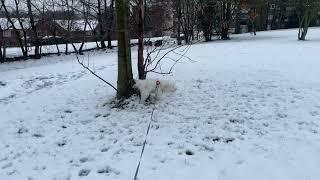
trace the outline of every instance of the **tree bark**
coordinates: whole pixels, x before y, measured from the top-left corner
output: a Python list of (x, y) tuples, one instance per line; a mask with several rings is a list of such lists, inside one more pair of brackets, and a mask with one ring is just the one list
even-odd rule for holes
[[(70, 9), (69, 0), (66, 0), (67, 16), (67, 36), (70, 37), (70, 33), (72, 28), (71, 25), (71, 21), (72, 17), (71, 16)], [(67, 38), (68, 40), (68, 41), (65, 45), (65, 53), (66, 55), (69, 54), (69, 48), (68, 43), (72, 43), (73, 40), (71, 38)], [(71, 2), (73, 6), (73, 1), (71, 1)]]
[(138, 5), (139, 10), (138, 13), (138, 28), (137, 26), (138, 32), (138, 69), (139, 79), (146, 79), (146, 76), (144, 62), (144, 0), (139, 0)]
[(28, 15), (29, 17), (31, 26), (33, 33), (34, 38), (35, 48), (34, 52), (35, 56), (36, 59), (40, 59), (41, 58), (40, 49), (40, 41), (38, 35), (37, 29), (35, 25), (34, 16), (33, 16), (31, 4), (31, 0), (27, 0)]
[(312, 18), (310, 13), (308, 11), (307, 13), (303, 15), (304, 16), (300, 19), (299, 30), (298, 39), (303, 41), (306, 40), (307, 32), (308, 34), (308, 29), (310, 25)]
[(102, 19), (101, 4), (101, 0), (97, 0), (98, 7), (97, 5), (98, 12), (97, 16), (99, 25), (99, 36), (101, 44), (101, 48), (104, 48), (102, 49), (106, 48), (106, 46), (104, 40), (105, 33), (104, 28), (104, 21)]
[(109, 13), (108, 31), (107, 32), (108, 49), (112, 49), (112, 31), (113, 33), (112, 29), (114, 22), (113, 24), (114, 20), (114, 0), (111, 0), (111, 3), (109, 9), (110, 12)]
[(1, 38), (0, 45), (0, 63), (3, 63), (4, 61), (2, 50), (4, 42), (3, 44), (3, 31), (0, 23), (0, 40)]
[[(0, 63), (3, 63), (4, 61), (2, 50), (3, 45), (2, 44), (2, 40), (0, 43)], [(0, 33), (2, 33), (1, 31)]]
[(229, 38), (229, 28), (231, 16), (231, 4), (227, 2), (223, 2), (222, 5), (222, 12), (223, 16), (222, 23), (221, 35), (221, 39), (226, 40), (230, 39)]
[(18, 42), (21, 50), (25, 58), (26, 58), (25, 56), (27, 53), (25, 49), (24, 50), (24, 45), (20, 34), (18, 30), (15, 26), (14, 23), (11, 18), (9, 14), (10, 14), (5, 3), (5, 0), (1, 0), (1, 3), (3, 8), (5, 12), (5, 15), (13, 29), (17, 37)]
[(15, 4), (15, 8), (17, 16), (18, 21), (21, 28), (21, 29), (23, 36), (23, 44), (24, 48), (23, 55), (24, 60), (28, 60), (28, 50), (27, 35), (26, 29), (25, 29), (20, 15), (19, 4), (20, 1), (16, 0), (14, 0)]
[(180, 0), (178, 0), (176, 7), (177, 9), (178, 22), (177, 33), (177, 37), (178, 45), (181, 45), (182, 44), (181, 35), (181, 24), (182, 20), (181, 13), (181, 4)]
[(129, 35), (128, 28), (129, 6), (128, 7), (129, 3), (128, 0), (118, 0), (116, 1), (117, 17), (117, 22), (118, 56), (118, 75), (117, 90), (118, 88), (117, 97), (119, 99), (121, 99), (130, 97), (133, 93), (133, 87), (132, 89), (133, 83), (132, 65), (131, 60), (131, 51)]

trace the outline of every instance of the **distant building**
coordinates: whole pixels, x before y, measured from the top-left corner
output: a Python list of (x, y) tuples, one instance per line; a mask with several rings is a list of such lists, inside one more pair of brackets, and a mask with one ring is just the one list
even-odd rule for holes
[[(7, 19), (8, 18), (0, 18), (0, 21), (2, 32), (0, 36), (4, 45), (9, 46), (15, 46), (18, 44), (18, 40), (17, 35), (12, 25)], [(19, 19), (15, 18), (11, 18), (12, 21), (19, 34), (21, 35), (23, 34), (23, 30), (24, 28), (27, 32), (30, 28), (30, 25), (25, 18), (21, 18)]]
[(58, 20), (54, 21), (56, 23), (63, 29), (64, 33), (65, 34), (61, 36), (64, 37), (68, 40), (74, 42), (79, 42), (83, 41), (83, 40), (87, 42), (90, 41), (94, 41), (95, 37), (94, 37), (97, 31), (98, 22), (94, 20), (70, 20), (72, 21), (64, 20)]
[[(95, 33), (97, 26), (98, 22), (91, 20), (57, 20), (53, 21), (53, 20), (42, 19), (37, 21), (35, 25), (37, 29), (38, 36), (42, 41), (44, 45), (59, 43), (73, 42), (90, 41), (95, 41)], [(0, 18), (0, 24), (1, 28), (0, 35), (0, 39), (3, 44), (8, 47), (14, 47), (19, 46), (17, 34), (12, 25), (7, 18)], [(14, 24), (14, 26), (18, 31), (21, 37), (23, 37), (23, 28), (27, 34), (27, 41), (29, 45), (32, 45), (35, 38), (32, 38), (35, 36), (31, 28), (30, 23), (28, 19), (21, 18), (20, 21), (16, 18), (11, 18)]]

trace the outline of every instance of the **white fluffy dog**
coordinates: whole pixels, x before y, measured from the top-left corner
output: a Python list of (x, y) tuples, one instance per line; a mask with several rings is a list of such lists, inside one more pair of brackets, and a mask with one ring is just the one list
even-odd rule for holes
[(152, 79), (148, 79), (146, 80), (135, 80), (135, 84), (133, 87), (139, 90), (140, 94), (140, 102), (143, 103), (150, 97), (152, 101), (152, 99), (159, 99), (163, 93), (170, 93), (176, 91), (176, 87), (174, 82), (172, 81), (164, 80)]

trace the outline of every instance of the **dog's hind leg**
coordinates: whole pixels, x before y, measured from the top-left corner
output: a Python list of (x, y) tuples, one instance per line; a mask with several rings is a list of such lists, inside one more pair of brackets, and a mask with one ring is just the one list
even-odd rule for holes
[(149, 94), (145, 92), (141, 92), (140, 97), (140, 103), (145, 103), (146, 101), (149, 96)]

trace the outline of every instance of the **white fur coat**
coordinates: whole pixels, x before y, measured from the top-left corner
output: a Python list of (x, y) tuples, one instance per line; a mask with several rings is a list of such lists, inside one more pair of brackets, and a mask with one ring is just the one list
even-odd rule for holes
[(149, 79), (145, 80), (135, 80), (135, 83), (134, 88), (138, 89), (140, 93), (140, 102), (143, 103), (150, 97), (151, 98), (159, 99), (164, 93), (171, 93), (175, 91), (176, 91), (176, 86), (174, 82), (173, 81), (165, 80), (152, 79)]

